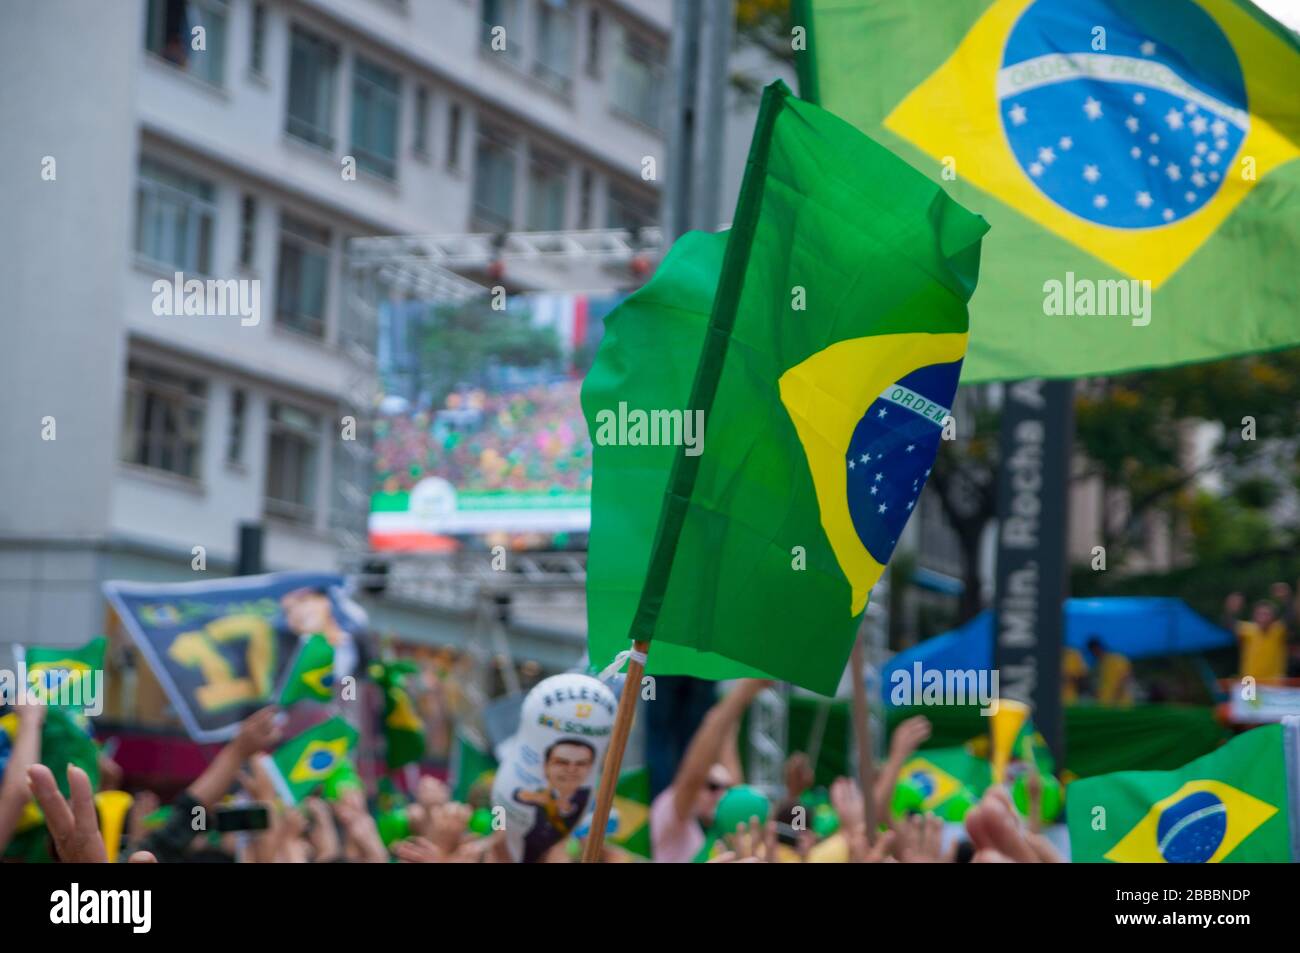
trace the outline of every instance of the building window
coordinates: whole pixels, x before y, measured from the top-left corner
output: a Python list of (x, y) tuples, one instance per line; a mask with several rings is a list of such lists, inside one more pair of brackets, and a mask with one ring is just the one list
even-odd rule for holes
[(250, 73), (259, 77), (265, 74), (265, 44), (266, 4), (260, 0), (256, 0), (253, 5), (250, 32)]
[(602, 22), (600, 9), (593, 6), (588, 12), (588, 26), (586, 38), (586, 71), (592, 78), (600, 78), (600, 56), (602, 33)]
[[(517, 62), (522, 61), (523, 53), (521, 42), (523, 36), (524, 18), (523, 0), (482, 0), (481, 37), (483, 45), (493, 52), (503, 53), (510, 59)], [(500, 49), (501, 43), (494, 34), (502, 35), (504, 40), (504, 50)], [(503, 34), (496, 29), (502, 27)]]
[(577, 229), (587, 229), (592, 227), (592, 209), (594, 185), (594, 177), (591, 169), (583, 168), (580, 175)]
[(256, 243), (257, 205), (256, 197), (245, 192), (242, 199), (241, 208), (239, 260), (240, 265), (245, 268), (251, 268), (255, 265)]
[(355, 61), (353, 76), (351, 147), (359, 168), (388, 179), (396, 178), (396, 168), (400, 103), (400, 79), (397, 74), (358, 57)]
[(414, 100), (414, 112), (413, 151), (417, 156), (428, 157), (428, 151), (429, 91), (424, 85), (416, 88)]
[(486, 225), (510, 228), (513, 224), (513, 211), (515, 172), (515, 149), (511, 138), (505, 133), (486, 125), (480, 125), (475, 156), (474, 209), (475, 216)]
[(245, 438), (247, 402), (246, 393), (242, 388), (233, 388), (230, 393), (230, 414), (227, 433), (226, 458), (227, 464), (235, 466), (242, 465)]
[(448, 140), (447, 165), (449, 169), (455, 170), (460, 167), (460, 147), (462, 124), (462, 107), (454, 102), (450, 107), (448, 121)]
[(201, 380), (132, 362), (128, 366), (121, 438), (120, 457), (125, 462), (194, 479), (199, 479), (201, 464), (202, 433), (205, 407), (205, 386)]
[(333, 44), (294, 28), (291, 37), (288, 106), (286, 130), (290, 135), (328, 150), (333, 150), (334, 140), (332, 133), (335, 91), (338, 62), (338, 48)]
[(563, 160), (538, 151), (533, 151), (530, 157), (527, 228), (538, 231), (558, 231), (564, 228), (567, 168)]
[(607, 228), (619, 228), (635, 231), (655, 224), (657, 217), (657, 202), (653, 199), (617, 186), (611, 186), (608, 193)]
[(228, 0), (148, 0), (145, 45), (147, 50), (199, 78), (218, 86), (222, 85)]
[(141, 160), (138, 179), (136, 235), (135, 248), (138, 254), (152, 263), (183, 272), (209, 274), (211, 269), (211, 250), (215, 219), (214, 188), (210, 183), (148, 158)]
[(541, 0), (537, 10), (537, 59), (534, 65), (534, 72), (545, 85), (559, 92), (567, 94), (572, 83), (572, 38), (574, 30), (573, 18), (569, 8), (569, 0)]
[(320, 421), (317, 416), (287, 404), (273, 400), (270, 406), (269, 435), (266, 483), (266, 507), (268, 514), (299, 521), (310, 521), (314, 508), (316, 475), (320, 436)]
[(661, 93), (664, 70), (662, 49), (655, 47), (635, 33), (625, 29), (622, 32), (614, 78), (612, 103), (615, 110), (649, 127), (659, 129), (661, 121)]
[(326, 304), (330, 256), (330, 234), (328, 229), (308, 223), (284, 213), (281, 219), (281, 232), (277, 281), (277, 311), (279, 323), (319, 339), (324, 337)]

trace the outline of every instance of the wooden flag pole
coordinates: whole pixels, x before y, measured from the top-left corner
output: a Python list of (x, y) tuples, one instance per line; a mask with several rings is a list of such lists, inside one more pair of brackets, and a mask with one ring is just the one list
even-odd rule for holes
[(585, 842), (581, 859), (583, 863), (598, 863), (602, 855), (605, 833), (620, 773), (624, 754), (633, 724), (639, 689), (645, 666), (645, 656), (649, 648), (649, 641), (634, 641), (626, 677), (620, 697), (610, 740), (606, 753), (589, 834)]
[(865, 680), (865, 652), (862, 636), (860, 632), (853, 646), (850, 663), (853, 692), (853, 713), (854, 733), (856, 738), (859, 767), (859, 779), (863, 797), (867, 841), (874, 846), (876, 838), (875, 768), (873, 746), (871, 742)]

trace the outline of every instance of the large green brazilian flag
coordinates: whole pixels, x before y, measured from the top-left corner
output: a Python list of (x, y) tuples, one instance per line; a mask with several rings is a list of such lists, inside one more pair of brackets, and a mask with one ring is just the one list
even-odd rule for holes
[(798, 57), (802, 94), (838, 114), (944, 185), (953, 196), (991, 223), (963, 382), (1032, 377), (1074, 377), (1180, 364), (1300, 345), (1300, 286), (1294, 274), (1300, 246), (1300, 39), (1244, 0), (1062, 0), (795, 0), (795, 21), (806, 30)]
[(582, 403), (596, 449), (588, 583), (589, 651), (593, 664), (602, 665), (633, 640), (653, 640), (647, 671), (719, 678), (761, 673), (831, 694), (844, 670), (858, 620), (927, 478), (954, 394), (967, 341), (967, 303), (975, 287), (984, 222), (955, 203), (933, 183), (837, 117), (797, 98), (778, 82), (764, 96), (731, 234), (689, 233), (674, 245), (653, 279), (607, 319), (606, 335), (582, 391)]

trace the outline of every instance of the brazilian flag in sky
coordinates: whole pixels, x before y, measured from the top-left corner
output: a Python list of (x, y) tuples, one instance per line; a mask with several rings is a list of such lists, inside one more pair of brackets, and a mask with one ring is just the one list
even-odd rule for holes
[(313, 634), (303, 641), (292, 665), (281, 694), (280, 704), (288, 705), (301, 700), (328, 702), (333, 698), (334, 680), (334, 650), (323, 634)]
[(1293, 858), (1283, 726), (1271, 725), (1252, 730), (1178, 770), (1162, 772), (1122, 772), (1074, 781), (1067, 791), (1067, 813), (1073, 862), (1161, 863), (1290, 862)]
[(333, 776), (340, 766), (346, 763), (358, 737), (356, 730), (340, 717), (334, 717), (301, 733), (283, 744), (270, 757), (269, 770), (279, 792), (287, 802), (295, 804)]
[[(971, 344), (963, 381), (1108, 374), (1300, 345), (1300, 293), (1293, 266), (1300, 252), (1300, 39), (1245, 0), (943, 0), (795, 0), (795, 21), (807, 30), (799, 59), (801, 94), (843, 117), (933, 178), (992, 225), (971, 323)], [(1150, 282), (1150, 310), (1138, 311), (1143, 283)]]
[(760, 673), (833, 694), (845, 666), (861, 613), (926, 482), (955, 391), (967, 342), (967, 302), (974, 290), (985, 222), (950, 200), (943, 190), (833, 114), (796, 98), (778, 81), (764, 95), (731, 233), (689, 233), (674, 245), (652, 280), (607, 318), (605, 336), (581, 397), (595, 449), (588, 589), (589, 654), (594, 665), (604, 665), (633, 640), (653, 639), (647, 671), (721, 678)]

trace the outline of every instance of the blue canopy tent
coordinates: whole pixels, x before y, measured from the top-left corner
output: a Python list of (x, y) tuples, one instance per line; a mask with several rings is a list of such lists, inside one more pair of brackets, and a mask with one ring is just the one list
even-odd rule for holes
[[(1091, 637), (1098, 637), (1106, 649), (1136, 660), (1154, 657), (1197, 653), (1232, 646), (1234, 635), (1193, 612), (1181, 599), (1161, 597), (1109, 597), (1105, 598), (1072, 598), (1065, 601), (1065, 644), (1084, 652)], [(898, 669), (913, 671), (915, 663), (920, 662), (922, 670), (988, 670), (993, 665), (993, 637), (992, 612), (987, 609), (959, 628), (924, 641), (900, 653), (884, 666), (881, 679), (888, 704), (890, 677)]]

